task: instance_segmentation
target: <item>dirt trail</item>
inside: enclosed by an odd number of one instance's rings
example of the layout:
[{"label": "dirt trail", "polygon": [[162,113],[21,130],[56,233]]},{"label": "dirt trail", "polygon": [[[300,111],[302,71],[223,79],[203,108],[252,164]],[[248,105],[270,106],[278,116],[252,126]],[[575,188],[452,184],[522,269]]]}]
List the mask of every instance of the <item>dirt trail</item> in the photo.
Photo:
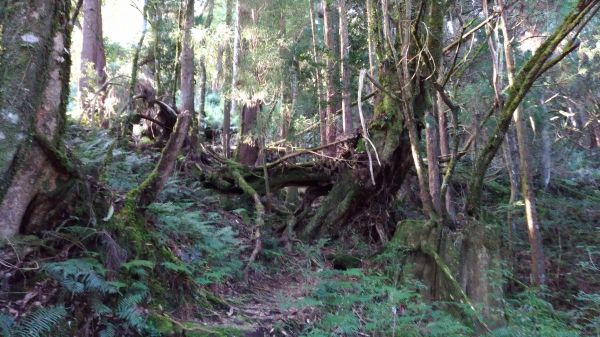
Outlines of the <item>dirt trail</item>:
[{"label": "dirt trail", "polygon": [[229,311],[221,313],[210,325],[216,328],[234,328],[245,332],[247,337],[278,336],[297,336],[302,327],[308,320],[312,321],[316,313],[313,309],[309,308],[298,309],[293,306],[294,302],[303,298],[309,294],[314,285],[311,279],[300,274],[290,274],[260,275],[250,280],[247,285],[237,285],[229,289],[231,293],[222,296],[230,305]]}]

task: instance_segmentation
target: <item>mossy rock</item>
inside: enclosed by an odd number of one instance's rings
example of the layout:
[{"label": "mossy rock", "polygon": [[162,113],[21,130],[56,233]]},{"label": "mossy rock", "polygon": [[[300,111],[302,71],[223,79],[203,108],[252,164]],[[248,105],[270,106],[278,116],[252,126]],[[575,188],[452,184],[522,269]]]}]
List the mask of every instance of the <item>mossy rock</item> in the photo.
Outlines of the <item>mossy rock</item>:
[{"label": "mossy rock", "polygon": [[388,244],[386,250],[394,249],[395,250],[401,249],[418,250],[427,245],[437,242],[436,238],[438,234],[434,233],[434,229],[437,227],[433,222],[422,220],[405,220],[398,222],[394,236]]}]

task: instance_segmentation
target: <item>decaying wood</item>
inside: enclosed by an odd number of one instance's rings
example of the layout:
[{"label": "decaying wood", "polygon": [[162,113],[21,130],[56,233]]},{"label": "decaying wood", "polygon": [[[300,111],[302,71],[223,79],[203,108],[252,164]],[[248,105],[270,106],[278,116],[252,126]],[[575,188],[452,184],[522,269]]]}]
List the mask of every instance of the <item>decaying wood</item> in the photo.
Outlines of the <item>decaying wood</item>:
[{"label": "decaying wood", "polygon": [[191,113],[187,110],[179,114],[175,129],[163,150],[159,161],[154,170],[139,187],[139,196],[137,200],[137,207],[142,209],[146,207],[156,200],[157,196],[163,189],[175,166],[177,157],[181,149],[189,128],[191,117]]}]

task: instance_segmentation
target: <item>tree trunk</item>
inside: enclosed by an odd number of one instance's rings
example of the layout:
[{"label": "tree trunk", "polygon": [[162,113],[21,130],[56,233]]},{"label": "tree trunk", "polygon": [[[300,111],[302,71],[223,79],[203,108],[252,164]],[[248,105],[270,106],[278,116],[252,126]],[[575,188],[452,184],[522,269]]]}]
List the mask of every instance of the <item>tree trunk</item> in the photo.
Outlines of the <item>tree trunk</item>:
[{"label": "tree trunk", "polygon": [[548,188],[551,179],[552,171],[552,150],[551,129],[552,125],[548,119],[545,104],[545,100],[543,95],[540,102],[543,111],[543,115],[541,124],[542,152],[542,156],[541,160],[542,166],[542,184],[544,191]]},{"label": "tree trunk", "polygon": [[[450,149],[448,128],[449,126],[446,112],[445,103],[444,103],[440,93],[437,93],[437,102],[436,100],[438,115],[439,141],[440,145],[440,155],[443,157],[449,157],[451,153],[450,154]],[[455,221],[456,214],[454,189],[450,186],[448,186],[445,196],[445,205],[441,205],[446,208],[446,213],[448,216],[450,221]]]},{"label": "tree trunk", "polygon": [[323,0],[324,43],[327,51],[326,58],[326,112],[327,110],[326,141],[321,145],[334,142],[335,141],[336,135],[336,125],[335,120],[337,99],[336,98],[336,87],[335,54],[335,33],[332,20],[332,9],[328,0]]},{"label": "tree trunk", "polygon": [[[222,139],[223,153],[226,158],[230,158],[231,114],[231,110],[232,100],[231,95],[234,89],[231,87],[232,79],[232,72],[233,64],[232,49],[228,42],[227,45],[224,49],[225,59],[225,74],[223,96],[225,96],[224,104],[223,121]],[[226,5],[226,24],[229,28],[231,26],[233,7],[233,0],[227,0]]]},{"label": "tree trunk", "polygon": [[[523,111],[517,106],[514,112],[516,122],[517,138],[519,150],[519,159],[521,174],[521,179],[522,193],[525,203],[525,212],[529,238],[531,249],[531,281],[533,285],[538,286],[545,284],[545,262],[541,239],[540,226],[537,213],[533,183],[533,177],[530,165],[531,161],[531,156],[529,150],[529,139],[526,126],[525,117]],[[504,10],[500,16],[500,24],[503,35],[505,60],[509,83],[510,87],[515,85],[514,66],[512,51],[510,43],[511,38],[508,32],[506,16]],[[502,0],[498,0],[498,5],[503,7]]]},{"label": "tree trunk", "polygon": [[[438,116],[444,112],[439,110],[440,106],[437,103],[438,93],[432,87],[428,87],[428,93],[429,97],[424,119],[425,123],[426,145],[428,168],[429,190],[434,210],[439,215],[444,214],[442,206],[441,189],[441,180],[439,164],[440,150]],[[445,6],[440,3],[429,6],[428,16],[429,20],[428,24],[430,32],[430,36],[428,40],[428,47],[437,73],[441,74],[440,70],[443,64],[442,50],[443,46],[444,20]]]},{"label": "tree trunk", "polygon": [[199,95],[198,99],[199,103],[198,112],[198,119],[196,123],[197,127],[206,116],[206,105],[207,83],[207,77],[206,68],[204,60],[201,60],[199,67]]},{"label": "tree trunk", "polygon": [[259,151],[259,136],[256,129],[257,119],[258,115],[262,109],[262,102],[259,100],[255,100],[244,105],[241,110],[241,116],[240,121],[241,125],[240,132],[240,138],[238,154],[238,160],[241,164],[249,166],[254,166],[257,162]]},{"label": "tree trunk", "polygon": [[241,44],[241,40],[240,5],[240,1],[236,0],[235,4],[234,13],[234,34],[232,62],[231,75],[232,73],[231,84],[231,106],[230,113],[237,114],[237,109],[238,95],[237,91],[239,66],[240,60]]},{"label": "tree trunk", "polygon": [[[147,31],[147,0],[144,2],[143,19],[143,30],[134,53],[132,61],[131,76],[129,90],[129,94],[132,98],[135,94],[137,82],[139,66],[139,57],[143,46]],[[129,109],[133,110],[135,102],[132,100]]]},{"label": "tree trunk", "polygon": [[[377,57],[375,49],[375,43],[377,31],[376,22],[376,5],[375,0],[366,0],[367,20],[367,30],[368,28],[367,36],[369,59],[369,73],[372,78],[377,79],[377,72],[376,63]],[[375,90],[375,86],[371,83],[370,87],[372,92]]]},{"label": "tree trunk", "polygon": [[81,56],[81,77],[79,85],[81,110],[87,116],[89,123],[95,123],[96,117],[102,126],[105,122],[104,109],[104,101],[106,93],[102,88],[107,79],[107,75],[105,70],[106,62],[103,40],[101,4],[101,0],[84,0],[83,5],[83,36]]},{"label": "tree trunk", "polygon": [[178,156],[188,132],[191,119],[191,113],[185,110],[178,115],[177,122],[173,131],[167,143],[162,151],[160,159],[155,168],[140,186],[140,187],[134,190],[127,196],[136,200],[136,207],[141,209],[145,208],[154,202],[166,184],[174,169]]},{"label": "tree trunk", "polygon": [[317,105],[319,114],[320,128],[320,137],[321,145],[327,144],[327,111],[322,108],[322,102],[324,101],[322,95],[321,70],[321,58],[317,48],[317,42],[316,27],[314,11],[314,6],[315,4],[313,0],[308,0],[309,4],[309,15],[311,27],[312,43],[313,62],[315,63],[315,83],[317,94]]},{"label": "tree trunk", "polygon": [[198,120],[194,110],[194,54],[192,41],[191,30],[194,24],[194,0],[182,0],[182,5],[184,13],[182,47],[180,64],[181,98],[181,111],[188,111],[192,116],[192,120]]},{"label": "tree trunk", "polygon": [[69,89],[70,48],[69,1],[53,1],[38,0],[12,2],[10,11],[3,13],[1,44],[4,50],[0,55],[0,89],[0,139],[0,178],[0,237],[9,237],[32,228],[48,228],[47,220],[51,212],[59,209],[66,189],[75,174],[65,154],[62,139],[65,123],[65,114]]},{"label": "tree trunk", "polygon": [[342,99],[342,110],[343,132],[346,137],[353,133],[353,120],[351,112],[352,110],[350,92],[350,73],[348,64],[349,52],[350,47],[348,37],[348,28],[347,17],[346,0],[338,0],[339,20],[340,50],[340,55],[341,61],[340,66],[342,90],[341,89]]}]

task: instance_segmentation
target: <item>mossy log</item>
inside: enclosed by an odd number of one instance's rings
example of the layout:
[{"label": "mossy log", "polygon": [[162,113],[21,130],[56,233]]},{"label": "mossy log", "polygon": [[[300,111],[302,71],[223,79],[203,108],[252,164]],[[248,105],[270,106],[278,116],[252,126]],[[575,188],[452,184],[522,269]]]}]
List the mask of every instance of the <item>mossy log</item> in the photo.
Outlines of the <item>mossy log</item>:
[{"label": "mossy log", "polygon": [[[155,200],[164,187],[175,166],[177,158],[190,125],[190,112],[184,111],[179,116],[175,128],[175,132],[172,134],[163,150],[159,161],[154,169],[138,187],[131,190],[127,194],[122,208],[108,225],[108,227],[112,232],[116,233],[121,242],[127,243],[132,246],[135,256],[157,255],[154,251],[150,254],[146,254],[143,247],[144,244],[153,242],[151,232],[146,228],[144,213],[145,208]],[[178,260],[167,250],[164,247],[159,253],[169,260]],[[157,249],[156,246],[150,250]]]}]

